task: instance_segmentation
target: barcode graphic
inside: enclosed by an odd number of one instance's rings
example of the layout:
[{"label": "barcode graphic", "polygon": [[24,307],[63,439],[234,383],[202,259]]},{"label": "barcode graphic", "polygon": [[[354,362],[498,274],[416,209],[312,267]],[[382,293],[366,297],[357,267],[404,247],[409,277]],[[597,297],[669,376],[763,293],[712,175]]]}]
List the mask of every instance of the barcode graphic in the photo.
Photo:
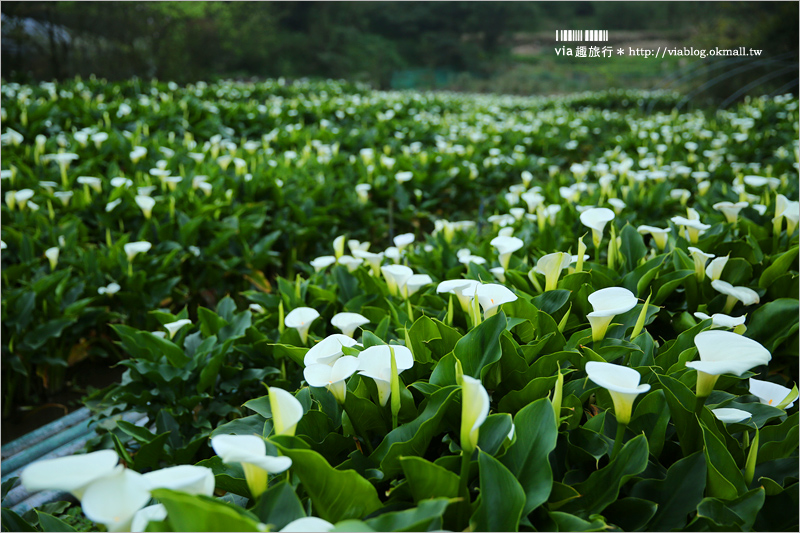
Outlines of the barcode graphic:
[{"label": "barcode graphic", "polygon": [[608,41],[608,30],[556,30],[556,41]]}]

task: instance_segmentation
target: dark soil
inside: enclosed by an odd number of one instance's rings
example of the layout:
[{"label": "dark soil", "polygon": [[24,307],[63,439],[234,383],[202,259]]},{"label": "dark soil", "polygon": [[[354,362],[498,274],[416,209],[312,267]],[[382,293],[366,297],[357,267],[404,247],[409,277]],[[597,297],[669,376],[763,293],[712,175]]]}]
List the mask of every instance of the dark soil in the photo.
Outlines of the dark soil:
[{"label": "dark soil", "polygon": [[38,405],[25,405],[17,406],[7,418],[3,418],[0,436],[0,441],[4,444],[32,431],[82,407],[81,398],[87,395],[93,389],[100,389],[119,381],[126,367],[119,366],[111,369],[105,361],[84,361],[68,372],[67,381],[63,390],[50,396],[46,402]]}]

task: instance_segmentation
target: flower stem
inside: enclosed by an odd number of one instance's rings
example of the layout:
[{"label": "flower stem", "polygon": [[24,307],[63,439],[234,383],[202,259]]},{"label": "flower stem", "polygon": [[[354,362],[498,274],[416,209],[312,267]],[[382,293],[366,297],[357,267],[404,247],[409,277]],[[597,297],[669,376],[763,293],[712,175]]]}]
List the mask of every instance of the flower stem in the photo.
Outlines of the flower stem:
[{"label": "flower stem", "polygon": [[616,434],[614,442],[614,446],[610,458],[612,460],[614,460],[622,446],[622,442],[627,424],[619,423],[618,421]]},{"label": "flower stem", "polygon": [[470,501],[468,485],[470,462],[470,457],[472,453],[462,449],[462,459],[459,491],[459,495],[462,499],[461,506],[461,512],[458,513],[460,523],[457,530],[461,530],[465,529],[467,525],[466,521],[470,515]]}]

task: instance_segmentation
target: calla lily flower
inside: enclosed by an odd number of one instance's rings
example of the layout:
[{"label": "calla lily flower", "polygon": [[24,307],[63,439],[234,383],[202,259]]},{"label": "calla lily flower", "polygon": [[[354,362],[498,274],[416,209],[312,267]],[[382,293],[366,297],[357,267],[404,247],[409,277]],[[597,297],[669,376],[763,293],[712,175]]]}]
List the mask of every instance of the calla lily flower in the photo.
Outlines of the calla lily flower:
[{"label": "calla lily flower", "polygon": [[101,478],[112,474],[123,468],[120,464],[118,467],[119,458],[116,452],[112,450],[103,450],[95,452],[39,461],[30,465],[23,470],[20,477],[22,484],[29,493],[44,490],[57,490],[72,493],[76,498],[81,499],[87,486],[94,481]]},{"label": "calla lily flower", "polygon": [[136,204],[140,207],[146,219],[150,219],[152,214],[152,210],[155,205],[156,201],[152,197],[140,195],[136,195],[135,200]]},{"label": "calla lily flower", "polygon": [[497,249],[499,256],[499,261],[504,270],[508,269],[511,255],[516,251],[520,249],[524,246],[524,242],[519,238],[507,236],[498,236],[491,240],[490,244]]},{"label": "calla lily flower", "polygon": [[354,272],[363,261],[362,259],[358,259],[352,256],[348,255],[342,255],[339,259],[339,264],[346,267],[348,270],[348,272]]},{"label": "calla lily flower", "polygon": [[378,345],[367,348],[358,355],[359,369],[359,374],[373,379],[377,387],[379,403],[385,406],[391,394],[391,352],[393,349],[397,368],[398,374],[414,365],[413,355],[410,350],[404,346],[392,345],[390,350],[389,345]]},{"label": "calla lily flower", "polygon": [[489,269],[490,271],[500,283],[505,283],[505,269],[501,266],[497,266],[499,267],[494,267]]},{"label": "calla lily flower", "polygon": [[369,192],[372,188],[370,184],[363,183],[356,185],[355,190],[357,194],[359,200],[362,204],[366,204],[369,199]]},{"label": "calla lily flower", "polygon": [[307,307],[299,307],[287,314],[284,321],[285,326],[288,327],[295,328],[300,336],[302,344],[306,344],[309,329],[313,321],[321,315],[315,309]]},{"label": "calla lily flower", "polygon": [[616,215],[618,215],[624,210],[626,206],[625,202],[617,198],[608,198],[608,202],[612,207]]},{"label": "calla lily flower", "polygon": [[754,175],[748,175],[743,178],[744,183],[750,186],[756,188],[761,188],[768,184],[770,188],[773,189],[777,188],[780,184],[780,180],[776,178],[772,177],[765,177]]},{"label": "calla lily flower", "polygon": [[357,313],[344,312],[342,313],[338,313],[332,317],[331,324],[335,327],[341,330],[343,334],[349,337],[353,337],[354,335],[355,329],[371,321],[362,315]]},{"label": "calla lily flower", "polygon": [[403,265],[389,265],[381,267],[381,271],[386,281],[389,291],[392,296],[397,296],[399,291],[414,274],[412,269]]},{"label": "calla lily flower", "polygon": [[707,261],[715,257],[715,254],[707,254],[701,250],[695,247],[687,247],[693,259],[694,263],[695,274],[699,282],[702,281],[705,275],[705,266]]},{"label": "calla lily flower", "polygon": [[593,336],[595,342],[603,339],[608,327],[615,316],[627,312],[635,307],[637,300],[633,293],[627,289],[620,287],[610,287],[596,291],[588,296],[588,301],[593,306],[593,311],[587,315],[591,325]]},{"label": "calla lily flower", "polygon": [[69,203],[74,193],[71,191],[58,191],[54,193],[54,196],[60,200],[64,206],[68,206]]},{"label": "calla lily flower", "polygon": [[305,517],[292,521],[279,531],[279,533],[326,533],[331,531],[335,528],[334,524],[313,516],[311,517]]},{"label": "calla lily flower", "polygon": [[581,222],[592,230],[593,243],[597,249],[602,241],[603,231],[607,223],[614,219],[615,215],[613,211],[607,208],[591,208],[581,213],[580,218]]},{"label": "calla lily flower", "polygon": [[686,239],[692,243],[696,243],[701,233],[709,229],[712,226],[702,223],[696,219],[690,219],[680,216],[676,216],[669,219],[675,224],[684,228]]},{"label": "calla lily flower", "polygon": [[753,290],[743,286],[734,286],[729,283],[722,280],[713,280],[710,285],[717,291],[727,296],[727,300],[722,313],[727,314],[731,312],[737,301],[741,301],[744,306],[748,306],[760,302],[760,296]]},{"label": "calla lily flower", "polygon": [[160,488],[164,488],[184,492],[190,494],[212,496],[215,488],[215,477],[213,471],[209,468],[200,466],[188,465],[179,465],[158,470],[143,474],[145,480],[149,486],[149,490],[154,490]]},{"label": "calla lily flower", "polygon": [[695,312],[694,316],[702,320],[712,319],[712,328],[724,327],[732,329],[744,324],[746,319],[746,315],[738,317],[732,317],[728,315],[717,313],[710,316],[701,312]]},{"label": "calla lily flower", "polygon": [[344,235],[339,235],[334,239],[333,244],[334,251],[335,257],[337,261],[344,255],[344,251],[346,239]]},{"label": "calla lily flower", "polygon": [[315,272],[320,272],[325,268],[331,265],[336,263],[336,257],[332,256],[320,256],[311,261],[310,264],[315,270]]},{"label": "calla lily flower", "polygon": [[384,252],[385,257],[392,260],[394,264],[399,264],[401,258],[401,254],[399,249],[395,245],[387,248]]},{"label": "calla lily flower", "polygon": [[546,282],[545,291],[556,290],[558,280],[563,269],[568,267],[573,261],[572,255],[562,252],[555,252],[544,256],[539,259],[535,268],[535,271],[545,276]]},{"label": "calla lily flower", "polygon": [[217,435],[211,438],[211,446],[224,463],[241,463],[251,495],[257,498],[265,491],[268,485],[268,473],[281,473],[291,467],[292,461],[289,457],[275,457],[266,455],[266,446],[262,437],[254,435]]},{"label": "calla lily flower", "polygon": [[136,241],[138,242],[126,243],[123,247],[129,261],[132,261],[135,256],[139,253],[145,253],[151,249],[152,244],[146,241]]},{"label": "calla lily flower", "polygon": [[407,279],[402,287],[400,287],[400,292],[403,293],[405,297],[409,297],[419,291],[424,286],[431,284],[433,281],[429,275],[425,274],[414,274]]},{"label": "calla lily flower", "polygon": [[131,532],[133,533],[144,532],[147,528],[148,523],[151,521],[164,521],[167,517],[167,508],[162,504],[157,504],[145,507],[136,512],[131,523]]},{"label": "calla lily flower", "polygon": [[379,276],[381,272],[380,270],[382,261],[384,256],[384,252],[374,253],[357,249],[352,251],[353,256],[359,259],[365,260],[370,266],[372,275],[375,276]]},{"label": "calla lily flower", "polygon": [[723,213],[728,223],[735,224],[737,221],[738,215],[741,210],[750,204],[747,202],[741,202],[733,203],[728,201],[713,203],[713,208]]},{"label": "calla lily flower", "polygon": [[650,384],[640,384],[641,375],[636,370],[624,366],[608,363],[592,361],[586,363],[586,371],[590,380],[608,390],[614,405],[615,415],[618,423],[627,425],[630,421],[634,400],[640,394],[650,390]]},{"label": "calla lily flower", "polygon": [[268,387],[268,395],[272,414],[272,418],[276,435],[285,435],[294,436],[297,424],[304,414],[302,404],[290,393],[280,388],[274,387]]},{"label": "calla lily flower", "polygon": [[97,192],[102,192],[102,182],[99,178],[95,177],[85,176],[81,176],[76,179],[77,183],[88,186]]},{"label": "calla lily flower", "polygon": [[86,517],[95,522],[105,525],[108,531],[129,531],[134,516],[150,499],[149,485],[142,475],[130,469],[121,469],[120,471],[95,481],[88,486],[81,501],[82,510]]},{"label": "calla lily flower", "polygon": [[[777,407],[784,403],[792,392],[792,390],[772,382],[749,378],[749,392],[758,398],[760,403],[772,406]],[[795,397],[786,405],[782,408],[788,409],[793,406],[797,398],[796,394]]]},{"label": "calla lily flower", "polygon": [[165,324],[164,323],[164,327],[167,331],[170,339],[174,338],[175,334],[183,327],[187,325],[191,325],[192,324],[191,320],[187,319],[182,319],[171,323]]},{"label": "calla lily flower", "polygon": [[731,332],[715,330],[707,330],[696,335],[694,341],[699,353],[700,361],[691,361],[686,363],[686,367],[693,368],[697,371],[697,397],[706,398],[711,392],[719,376],[727,373],[739,376],[754,367],[767,363],[772,359],[769,351],[756,341]]},{"label": "calla lily flower", "polygon": [[331,392],[340,404],[344,404],[346,395],[346,385],[345,380],[359,369],[359,362],[357,358],[352,356],[341,356],[332,365],[322,364],[313,364],[304,368],[304,377],[310,386],[317,387],[325,387]]},{"label": "calla lily flower", "polygon": [[147,149],[143,147],[134,147],[132,151],[129,154],[131,161],[135,164],[144,157],[147,153]]},{"label": "calla lily flower", "polygon": [[515,301],[519,298],[513,292],[503,285],[495,284],[481,284],[476,286],[475,294],[484,313],[484,318],[488,318],[496,314],[500,305]]},{"label": "calla lily flower", "polygon": [[436,289],[437,293],[450,293],[456,295],[460,303],[462,308],[465,312],[469,311],[470,300],[475,295],[475,287],[480,284],[477,280],[458,279],[456,280],[449,280],[441,282]]},{"label": "calla lily flower", "polygon": [[396,173],[395,178],[398,183],[401,183],[409,181],[414,178],[413,177],[413,172],[409,171],[402,171],[404,172],[400,172]]},{"label": "calla lily flower", "polygon": [[112,296],[118,292],[122,287],[118,284],[113,282],[108,285],[104,287],[98,287],[98,294],[107,294],[110,296]]},{"label": "calla lily flower", "polygon": [[705,274],[713,281],[720,279],[720,277],[724,268],[727,263],[729,256],[719,257],[713,259],[705,269]]},{"label": "calla lily flower", "polygon": [[304,357],[304,365],[309,366],[315,364],[320,364],[331,365],[339,358],[343,355],[342,347],[352,347],[358,343],[352,337],[342,334],[334,334],[327,337],[308,350]]},{"label": "calla lily flower", "polygon": [[800,217],[800,202],[796,201],[791,201],[782,194],[776,195],[775,212],[775,216],[773,219],[773,230],[776,235],[780,234],[783,219],[785,218],[787,222],[787,235],[791,236],[798,224],[798,220]]},{"label": "calla lily flower", "polygon": [[51,271],[55,270],[56,266],[57,266],[60,250],[58,247],[52,247],[47,249],[44,253],[45,257],[48,259],[50,265]]},{"label": "calla lily flower", "polygon": [[477,448],[480,427],[487,419],[490,408],[490,399],[486,390],[479,379],[476,379],[466,375],[461,376],[462,396],[462,417],[460,437],[461,448],[469,456]]},{"label": "calla lily flower", "polygon": [[469,253],[462,255],[458,256],[458,261],[466,266],[470,263],[474,263],[480,265],[487,263],[486,259],[480,256],[474,255]]},{"label": "calla lily flower", "polygon": [[401,253],[404,249],[415,241],[415,237],[413,233],[405,233],[394,237],[393,242]]},{"label": "calla lily flower", "polygon": [[715,417],[724,423],[736,423],[744,421],[752,416],[749,412],[734,408],[718,408],[710,410],[715,416]]},{"label": "calla lily flower", "polygon": [[27,189],[22,189],[16,192],[14,195],[16,202],[20,209],[24,209],[27,203],[34,195],[34,191],[26,188]]},{"label": "calla lily flower", "polygon": [[361,242],[355,239],[351,239],[347,241],[347,245],[351,252],[352,253],[357,250],[364,251],[368,251],[369,247],[371,246],[371,242]]}]

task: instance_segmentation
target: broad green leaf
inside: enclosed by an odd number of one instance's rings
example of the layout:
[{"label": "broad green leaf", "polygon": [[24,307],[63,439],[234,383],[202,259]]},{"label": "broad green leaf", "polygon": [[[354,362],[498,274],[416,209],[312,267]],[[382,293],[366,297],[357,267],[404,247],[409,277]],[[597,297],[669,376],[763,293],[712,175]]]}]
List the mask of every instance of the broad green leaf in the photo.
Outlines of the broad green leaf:
[{"label": "broad green leaf", "polygon": [[648,451],[646,437],[639,435],[627,442],[622,448],[614,460],[603,468],[592,473],[586,481],[575,486],[575,489],[583,496],[565,504],[562,510],[576,514],[581,517],[588,517],[593,514],[602,512],[606,507],[616,500],[620,489],[626,481],[644,471],[647,465]]},{"label": "broad green leaf", "polygon": [[621,498],[611,504],[604,510],[603,514],[609,522],[618,526],[624,531],[639,531],[644,529],[644,527],[656,513],[659,507],[655,502],[637,498],[628,497]]},{"label": "broad green leaf", "polygon": [[285,481],[272,486],[258,498],[256,504],[250,511],[256,515],[262,522],[271,525],[273,531],[277,531],[281,529],[291,522],[295,520],[306,516],[302,505],[291,485]]},{"label": "broad green leaf", "polygon": [[480,478],[480,494],[478,506],[470,519],[470,523],[473,531],[518,531],[520,522],[526,502],[526,496],[523,488],[511,472],[499,461],[479,449],[478,459]]},{"label": "broad green leaf", "polygon": [[314,451],[297,447],[297,437],[278,436],[271,439],[282,454],[292,459],[291,471],[298,476],[306,491],[312,499],[315,511],[324,519],[332,523],[351,518],[360,518],[381,508],[382,504],[375,488],[371,483],[352,470],[340,471],[333,468],[321,455]]},{"label": "broad green leaf", "polygon": [[511,472],[522,486],[525,496],[525,503],[522,514],[526,516],[537,507],[548,500],[553,482],[553,477],[548,458],[549,454],[556,448],[557,431],[555,417],[551,403],[546,399],[540,399],[522,408],[514,418],[516,440],[500,460]]},{"label": "broad green leaf", "polygon": [[713,497],[728,500],[733,500],[746,492],[746,485],[741,471],[725,446],[703,422],[700,423],[702,434],[705,445],[704,451],[707,460],[708,472],[707,486],[709,495]]},{"label": "broad green leaf", "polygon": [[798,413],[797,411],[784,421],[777,425],[765,426],[760,433],[760,446],[757,458],[757,464],[788,457],[798,448]]},{"label": "broad green leaf", "polygon": [[50,514],[37,510],[36,512],[39,521],[39,525],[43,532],[75,532],[76,530],[71,526],[62,520]]},{"label": "broad green leaf", "polygon": [[258,531],[258,519],[250,513],[235,506],[229,505],[210,497],[199,495],[192,495],[167,489],[154,489],[151,494],[156,498],[166,507],[170,526],[175,531],[227,531],[231,532],[240,531]]},{"label": "broad green leaf", "polygon": [[250,493],[246,481],[243,469],[239,463],[233,463],[229,464],[223,463],[221,458],[215,455],[209,459],[202,460],[196,465],[210,468],[214,474],[216,488],[242,496],[250,498]]},{"label": "broad green leaf", "polygon": [[636,406],[629,428],[636,434],[644,433],[647,438],[650,452],[655,458],[659,457],[663,448],[670,419],[670,412],[664,390],[654,390],[645,395]]},{"label": "broad green leaf", "polygon": [[581,532],[606,531],[608,527],[604,520],[598,515],[593,515],[588,521],[571,514],[557,511],[552,511],[548,513],[550,518],[556,526],[557,530],[561,532]]},{"label": "broad green leaf", "polygon": [[442,515],[452,500],[445,498],[437,498],[419,502],[417,507],[408,510],[384,513],[375,518],[366,520],[367,525],[376,531],[421,531],[442,530]]},{"label": "broad green leaf", "polygon": [[640,260],[648,253],[642,237],[634,227],[627,223],[620,232],[622,243],[620,250],[625,259],[625,269],[629,272],[634,270],[638,265]]},{"label": "broad green leaf", "polygon": [[457,498],[459,486],[459,476],[420,457],[410,456],[400,458],[400,463],[411,490],[415,503],[432,498]]},{"label": "broad green leaf", "polygon": [[706,462],[704,454],[699,451],[675,462],[668,470],[664,480],[646,479],[635,484],[631,490],[630,496],[655,502],[658,506],[657,510],[651,521],[647,525],[651,531],[667,531],[684,528],[687,522],[687,517],[696,507],[698,502],[702,499],[706,484]]},{"label": "broad green leaf", "polygon": [[471,330],[457,342],[452,354],[462,363],[464,374],[480,380],[481,372],[486,365],[498,361],[501,356],[500,337],[506,326],[506,315],[501,311]]},{"label": "broad green leaf", "polygon": [[785,340],[797,332],[799,326],[798,317],[799,302],[797,298],[781,298],[766,303],[753,312],[748,318],[745,336],[755,340],[762,344],[766,349],[772,352]]},{"label": "broad green leaf", "polygon": [[796,259],[799,248],[796,246],[783,253],[773,257],[772,264],[764,270],[759,279],[758,286],[765,289],[769,287],[773,281],[785,273],[791,266],[796,265]]},{"label": "broad green leaf", "polygon": [[500,412],[515,413],[525,406],[541,398],[548,397],[555,385],[558,376],[554,376],[542,377],[531,380],[521,391],[513,391],[505,395],[500,401],[498,409]]}]

